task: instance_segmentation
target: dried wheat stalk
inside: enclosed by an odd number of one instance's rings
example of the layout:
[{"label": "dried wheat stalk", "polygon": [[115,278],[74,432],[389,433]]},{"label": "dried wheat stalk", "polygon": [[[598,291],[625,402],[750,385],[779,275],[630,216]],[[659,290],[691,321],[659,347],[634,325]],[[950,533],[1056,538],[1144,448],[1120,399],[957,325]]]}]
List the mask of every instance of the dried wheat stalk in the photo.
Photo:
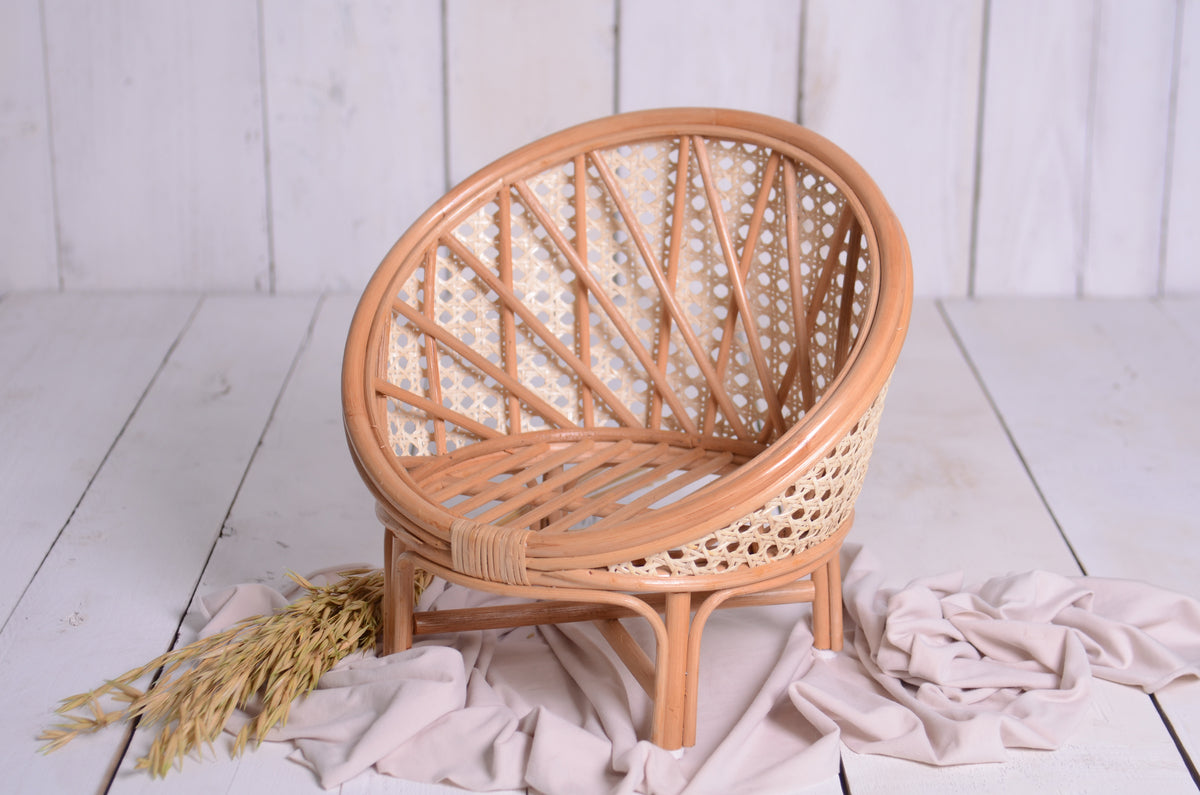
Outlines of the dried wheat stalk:
[{"label": "dried wheat stalk", "polygon": [[[39,735],[47,752],[58,749],[76,737],[118,722],[135,722],[159,729],[147,755],[138,760],[137,767],[160,777],[204,744],[211,747],[235,709],[248,707],[254,700],[257,711],[237,735],[230,754],[240,754],[250,739],[260,740],[271,727],[285,724],[293,700],[311,691],[325,672],[350,653],[374,648],[380,627],[384,577],[380,570],[344,571],[337,583],[317,587],[296,574],[291,577],[308,592],[275,614],[246,618],[228,629],[165,654],[90,691],[64,699],[56,711],[66,719]],[[144,692],[132,683],[161,669],[158,676]],[[107,710],[101,703],[106,699],[124,706]],[[419,571],[418,590],[428,583],[428,576]]]}]

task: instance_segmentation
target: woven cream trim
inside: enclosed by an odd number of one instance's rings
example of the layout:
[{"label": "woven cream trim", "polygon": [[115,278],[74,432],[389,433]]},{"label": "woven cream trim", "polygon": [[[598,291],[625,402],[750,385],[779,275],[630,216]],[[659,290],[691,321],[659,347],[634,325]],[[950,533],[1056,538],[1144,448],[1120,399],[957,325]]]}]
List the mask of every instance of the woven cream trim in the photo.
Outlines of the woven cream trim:
[{"label": "woven cream trim", "polygon": [[609,571],[648,577],[714,574],[741,568],[761,566],[799,553],[815,546],[833,534],[850,515],[860,492],[875,439],[887,389],[886,385],[863,417],[837,442],[826,456],[780,496],[739,520],[692,543],[638,560],[610,566]]},{"label": "woven cream trim", "polygon": [[525,551],[530,531],[474,522],[467,519],[457,519],[451,523],[451,553],[453,568],[458,572],[484,580],[512,585],[529,585],[526,567]]}]

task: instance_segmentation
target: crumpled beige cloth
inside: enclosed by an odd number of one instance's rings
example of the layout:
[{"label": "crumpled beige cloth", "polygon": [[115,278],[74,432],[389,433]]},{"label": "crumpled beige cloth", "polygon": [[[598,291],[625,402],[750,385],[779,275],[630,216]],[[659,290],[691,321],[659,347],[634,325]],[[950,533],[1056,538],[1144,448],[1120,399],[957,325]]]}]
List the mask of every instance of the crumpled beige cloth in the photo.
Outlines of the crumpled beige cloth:
[{"label": "crumpled beige cloth", "polygon": [[[1052,749],[1066,740],[1085,715],[1093,676],[1154,691],[1178,677],[1200,675],[1200,602],[1138,582],[1033,572],[1000,577],[968,590],[957,574],[918,580],[901,589],[884,589],[882,569],[856,547],[847,544],[843,554],[847,636],[843,653],[813,652],[807,605],[736,609],[715,614],[705,632],[701,668],[698,744],[676,755],[643,741],[652,709],[649,700],[590,624],[467,633],[424,640],[412,650],[385,658],[356,654],[323,677],[316,691],[294,705],[287,726],[273,731],[269,740],[291,741],[325,787],[334,787],[369,769],[415,781],[451,783],[472,790],[529,788],[543,793],[717,793],[787,791],[837,775],[840,740],[855,750],[943,765],[999,761],[1009,747]],[[281,605],[284,597],[263,586],[243,585],[206,598],[207,633]],[[469,589],[434,586],[422,597],[422,609],[447,609],[497,600]],[[648,644],[649,635],[631,619],[630,629]]]}]

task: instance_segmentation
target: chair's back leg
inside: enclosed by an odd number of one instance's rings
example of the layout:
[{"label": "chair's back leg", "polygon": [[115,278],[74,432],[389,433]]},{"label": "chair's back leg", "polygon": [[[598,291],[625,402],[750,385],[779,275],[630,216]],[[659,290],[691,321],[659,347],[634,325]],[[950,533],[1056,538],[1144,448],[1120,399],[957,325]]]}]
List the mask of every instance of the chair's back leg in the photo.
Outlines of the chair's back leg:
[{"label": "chair's back leg", "polygon": [[827,564],[828,578],[830,642],[829,648],[834,651],[840,651],[843,646],[843,636],[844,632],[843,621],[842,582],[840,566],[840,543],[837,550],[831,555]]},{"label": "chair's back leg", "polygon": [[828,564],[822,564],[812,572],[811,577],[814,587],[814,597],[812,605],[813,619],[812,617],[813,647],[819,649],[829,649],[831,645],[830,606],[830,598],[828,568]]}]

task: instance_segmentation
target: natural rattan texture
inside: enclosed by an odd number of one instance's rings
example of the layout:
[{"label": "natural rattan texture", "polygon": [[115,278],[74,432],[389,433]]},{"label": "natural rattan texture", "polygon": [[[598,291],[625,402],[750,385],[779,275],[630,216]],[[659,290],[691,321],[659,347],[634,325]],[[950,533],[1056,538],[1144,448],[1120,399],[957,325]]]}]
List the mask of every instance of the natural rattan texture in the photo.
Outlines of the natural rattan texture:
[{"label": "natural rattan texture", "polygon": [[[415,625],[402,587],[414,565],[476,587],[541,598],[602,602],[648,618],[660,638],[654,673],[647,680],[659,702],[653,737],[668,746],[687,741],[695,719],[671,717],[683,696],[683,649],[691,666],[707,611],[736,596],[764,589],[813,602],[818,644],[837,647],[840,623],[836,553],[863,481],[890,373],[903,338],[912,288],[907,248],[893,214],[861,169],[832,145],[802,128],[765,117],[729,111],[681,110],[629,114],[576,127],[523,148],[468,179],[425,214],[391,251],[364,294],[348,340],[343,385],[348,437],[361,472],[378,499],[387,530],[390,616],[385,641],[388,650],[408,645]],[[618,593],[668,591],[665,623],[642,601]],[[682,595],[708,593],[689,633]],[[610,620],[604,631],[617,649],[627,646]],[[789,585],[811,572],[814,588]],[[648,665],[630,651],[631,668]]]}]

